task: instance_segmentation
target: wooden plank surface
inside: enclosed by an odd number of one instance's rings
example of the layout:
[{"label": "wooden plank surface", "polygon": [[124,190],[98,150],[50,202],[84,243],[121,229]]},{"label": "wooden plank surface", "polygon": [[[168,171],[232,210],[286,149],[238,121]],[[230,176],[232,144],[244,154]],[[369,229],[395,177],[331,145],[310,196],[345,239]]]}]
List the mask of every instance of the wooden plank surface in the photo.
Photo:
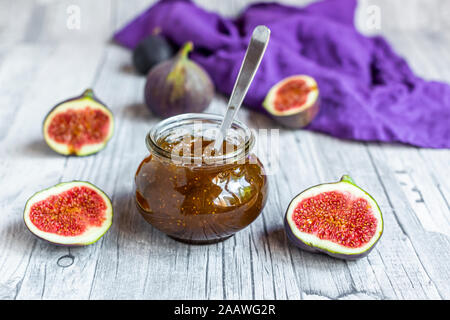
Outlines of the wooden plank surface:
[{"label": "wooden plank surface", "polygon": [[[282,152],[278,173],[269,176],[270,190],[268,202],[261,216],[249,227],[225,242],[204,246],[191,246],[176,242],[146,224],[136,211],[131,193],[135,169],[147,153],[143,137],[158,120],[153,118],[142,103],[144,78],[133,73],[130,67],[130,52],[109,42],[112,33],[153,1],[23,1],[4,1],[0,2],[0,145],[3,155],[0,159],[0,213],[0,299],[291,299],[450,299],[450,213],[449,150],[433,150],[397,145],[344,141],[314,132],[283,130],[263,115],[242,109],[238,117],[254,128],[279,128]],[[285,209],[293,196],[311,185],[335,180],[347,172],[377,199],[384,214],[385,232],[379,244],[367,258],[352,263],[298,250],[287,241],[282,222]],[[27,199],[37,190],[71,179],[89,180],[111,195],[115,212],[114,225],[98,243],[82,248],[57,247],[36,239],[26,229],[22,220],[22,210]],[[100,98],[108,103],[116,117],[116,132],[108,147],[97,155],[84,158],[67,158],[56,155],[44,143],[41,134],[42,118],[55,103],[82,92],[87,87],[93,87]],[[428,31],[393,24],[393,12],[386,9],[383,18],[390,22],[380,31],[409,62],[415,71],[426,78],[450,82],[450,39],[441,29]],[[245,1],[203,1],[198,4],[231,17],[246,6]],[[75,4],[82,10],[81,30],[71,30],[66,27],[67,7]],[[227,98],[217,94],[208,112],[224,113]],[[263,158],[269,156],[268,150],[261,149],[258,154]],[[386,1],[378,1],[382,8],[389,6]],[[289,1],[290,5],[310,1]]]}]

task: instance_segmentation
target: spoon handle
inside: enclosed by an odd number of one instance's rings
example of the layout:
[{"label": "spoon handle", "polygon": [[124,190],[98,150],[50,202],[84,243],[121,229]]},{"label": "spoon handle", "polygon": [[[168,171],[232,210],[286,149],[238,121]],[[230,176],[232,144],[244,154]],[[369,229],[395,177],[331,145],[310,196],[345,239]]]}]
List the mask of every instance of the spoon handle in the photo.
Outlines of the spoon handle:
[{"label": "spoon handle", "polygon": [[227,110],[221,125],[220,130],[216,138],[214,146],[215,150],[219,150],[226,135],[226,131],[230,128],[235,116],[241,105],[257,70],[264,54],[270,37],[270,30],[265,26],[260,25],[255,28],[252,34],[252,36],[243,61],[239,73],[229,100]]}]

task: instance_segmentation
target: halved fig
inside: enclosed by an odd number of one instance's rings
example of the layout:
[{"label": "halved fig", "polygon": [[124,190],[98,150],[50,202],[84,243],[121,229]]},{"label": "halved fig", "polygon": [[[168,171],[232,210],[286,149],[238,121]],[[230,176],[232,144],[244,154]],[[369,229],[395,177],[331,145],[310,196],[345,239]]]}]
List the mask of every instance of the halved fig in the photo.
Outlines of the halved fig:
[{"label": "halved fig", "polygon": [[80,181],[70,181],[72,182],[61,183],[36,193],[27,201],[24,211],[24,220],[26,225],[31,232],[38,237],[55,244],[75,246],[82,246],[94,243],[102,237],[110,227],[112,223],[113,211],[112,205],[108,196],[100,189],[88,182]]},{"label": "halved fig", "polygon": [[312,77],[305,75],[296,75],[283,79],[272,87],[267,94],[263,103],[264,107],[274,119],[283,125],[292,128],[300,128],[305,126],[311,122],[319,111],[319,91],[317,83]]},{"label": "halved fig", "polygon": [[287,210],[285,218],[285,227],[288,238],[296,245],[302,249],[313,252],[321,252],[337,258],[353,260],[366,256],[374,247],[382,235],[383,229],[383,221],[382,214],[375,200],[366,192],[357,186],[348,175],[344,175],[339,182],[318,185],[310,188],[297,195],[291,202]]},{"label": "halved fig", "polygon": [[45,140],[49,147],[58,153],[65,155],[72,155],[83,156],[95,153],[103,149],[113,134],[114,126],[114,120],[112,112],[101,102],[95,97],[92,89],[87,89],[81,96],[70,99],[60,103],[53,108],[47,115],[44,121],[43,130]]}]

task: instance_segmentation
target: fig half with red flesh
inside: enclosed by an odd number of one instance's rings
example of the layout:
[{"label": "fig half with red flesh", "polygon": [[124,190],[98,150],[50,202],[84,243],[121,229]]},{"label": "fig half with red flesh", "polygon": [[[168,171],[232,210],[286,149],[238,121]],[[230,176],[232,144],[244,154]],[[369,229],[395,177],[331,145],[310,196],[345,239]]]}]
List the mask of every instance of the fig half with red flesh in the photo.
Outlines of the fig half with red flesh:
[{"label": "fig half with red flesh", "polygon": [[285,218],[285,227],[288,238],[296,245],[302,249],[314,252],[321,252],[337,258],[353,260],[365,257],[374,247],[382,235],[383,229],[383,220],[381,211],[375,200],[366,192],[357,186],[348,175],[344,175],[339,182],[318,185],[310,188],[297,195],[291,202],[287,210]]},{"label": "fig half with red flesh", "polygon": [[314,118],[318,112],[319,108],[319,91],[317,83],[312,77],[305,75],[296,75],[283,79],[272,87],[267,94],[263,103],[264,107],[274,119],[286,127],[295,128],[301,128],[309,124]]},{"label": "fig half with red flesh", "polygon": [[114,120],[112,112],[101,102],[94,96],[92,89],[87,89],[81,96],[70,99],[58,104],[48,113],[44,121],[43,130],[45,140],[49,147],[58,153],[65,155],[72,155],[83,156],[95,153],[103,149],[113,134],[114,128]]},{"label": "fig half with red flesh", "polygon": [[100,239],[106,232],[112,224],[113,210],[111,202],[107,195],[97,187],[88,182],[82,181],[73,181],[59,184],[36,193],[27,201],[24,212],[24,220],[26,225],[31,232],[38,237],[55,244],[75,246],[81,246],[91,244]]}]

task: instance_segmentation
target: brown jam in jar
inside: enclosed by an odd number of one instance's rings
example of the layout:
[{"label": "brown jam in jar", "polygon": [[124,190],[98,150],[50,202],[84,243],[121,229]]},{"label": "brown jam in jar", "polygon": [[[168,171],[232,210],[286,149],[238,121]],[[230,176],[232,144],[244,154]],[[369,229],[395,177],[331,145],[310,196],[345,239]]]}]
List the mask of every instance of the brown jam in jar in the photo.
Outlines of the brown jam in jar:
[{"label": "brown jam in jar", "polygon": [[158,229],[175,239],[191,243],[210,243],[225,239],[247,226],[256,219],[264,207],[267,196],[267,180],[263,166],[257,157],[250,152],[254,142],[254,136],[248,128],[239,122],[234,123],[230,134],[224,141],[221,154],[214,152],[212,135],[206,132],[210,129],[217,129],[222,117],[208,114],[183,114],[164,121],[151,130],[146,141],[151,154],[140,163],[135,178],[135,191],[137,207],[145,220]]}]

